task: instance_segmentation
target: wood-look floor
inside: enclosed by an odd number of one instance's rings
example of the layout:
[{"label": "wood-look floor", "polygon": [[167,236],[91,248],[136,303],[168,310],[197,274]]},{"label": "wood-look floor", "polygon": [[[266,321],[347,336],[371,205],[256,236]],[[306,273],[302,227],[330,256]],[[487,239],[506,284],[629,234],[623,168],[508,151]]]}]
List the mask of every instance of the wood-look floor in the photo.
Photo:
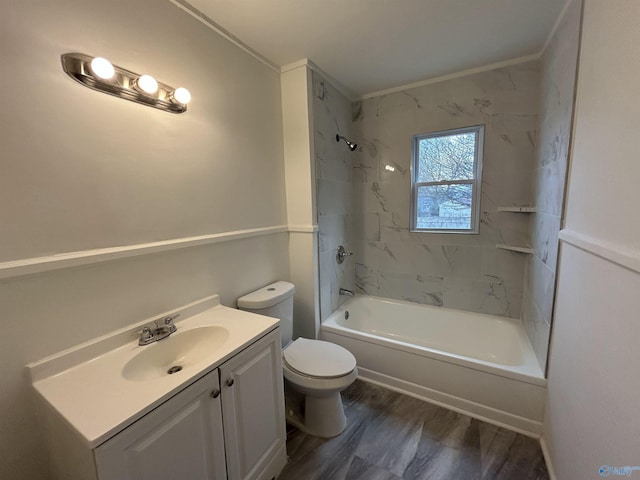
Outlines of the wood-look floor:
[{"label": "wood-look floor", "polygon": [[342,434],[332,439],[323,439],[307,435],[295,429],[289,429],[287,444],[289,462],[277,480],[445,480],[545,480],[549,478],[539,445],[536,440],[440,407],[361,381],[357,381],[342,394],[348,425]]}]

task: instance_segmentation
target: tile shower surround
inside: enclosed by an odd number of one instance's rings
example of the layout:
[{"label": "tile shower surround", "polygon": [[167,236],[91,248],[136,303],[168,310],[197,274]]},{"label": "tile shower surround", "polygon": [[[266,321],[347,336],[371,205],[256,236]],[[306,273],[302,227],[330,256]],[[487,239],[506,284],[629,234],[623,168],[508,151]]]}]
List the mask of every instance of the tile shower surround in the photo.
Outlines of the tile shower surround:
[{"label": "tile shower surround", "polygon": [[320,308],[322,320],[326,319],[340,304],[339,288],[355,289],[355,266],[351,256],[343,264],[338,265],[335,258],[338,245],[343,245],[348,253],[355,249],[354,237],[352,188],[352,163],[354,155],[343,142],[337,143],[335,137],[337,132],[352,140],[351,102],[314,71],[313,76],[313,115],[317,192],[319,239]]},{"label": "tile shower surround", "polygon": [[541,60],[541,75],[539,105],[540,119],[533,177],[533,203],[538,209],[537,214],[531,217],[531,243],[536,253],[529,257],[523,302],[522,320],[542,369],[545,368],[550,334],[558,249],[558,234],[560,227],[567,169],[575,85],[575,79],[579,39],[579,27],[581,2],[574,0],[568,9]]},{"label": "tile shower surround", "polygon": [[[532,61],[351,103],[319,75],[313,73],[315,141],[320,255],[321,311],[322,321],[340,304],[339,287],[367,294],[522,319],[542,368],[545,364],[550,330],[559,228],[567,161],[579,28],[580,2],[573,2],[540,62]],[[412,135],[479,124],[486,125],[483,165],[480,235],[409,233],[411,140]],[[496,243],[531,245],[536,252],[531,256],[494,248]],[[538,213],[531,215],[497,211],[499,206],[536,205]],[[335,250],[340,243],[355,254],[339,267],[334,261]],[[360,144],[354,153],[334,140],[338,131]]]},{"label": "tile shower surround", "polygon": [[[534,155],[537,135],[539,64],[533,61],[355,102],[352,113],[356,142],[360,145],[352,160],[351,182],[347,193],[339,191],[345,184],[331,185],[334,189],[319,198],[319,207],[322,212],[324,198],[331,198],[335,202],[349,192],[349,208],[342,213],[351,217],[354,252],[356,292],[433,305],[511,317],[520,318],[527,259],[525,255],[495,248],[496,243],[529,244],[529,219],[527,215],[496,211],[499,206],[531,204],[531,179],[535,168]],[[480,235],[413,233],[409,232],[411,140],[413,135],[469,126],[485,124],[485,141],[483,161]]]}]

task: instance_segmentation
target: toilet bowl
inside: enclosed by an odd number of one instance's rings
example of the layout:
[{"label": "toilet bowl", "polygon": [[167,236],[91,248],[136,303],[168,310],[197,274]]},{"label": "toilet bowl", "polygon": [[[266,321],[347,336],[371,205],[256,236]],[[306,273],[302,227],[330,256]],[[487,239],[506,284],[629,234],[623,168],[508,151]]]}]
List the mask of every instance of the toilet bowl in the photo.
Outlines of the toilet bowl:
[{"label": "toilet bowl", "polygon": [[357,377],[356,359],[350,352],[341,346],[324,341],[301,338],[292,341],[293,319],[293,295],[295,291],[294,285],[288,282],[279,281],[242,297],[238,299],[238,307],[251,312],[279,318],[280,322],[283,348],[282,361],[286,389],[292,390],[303,397],[300,407],[287,403],[287,422],[309,434],[322,437],[333,437],[338,435],[347,427],[340,392],[353,383]]},{"label": "toilet bowl", "polygon": [[302,416],[292,415],[289,408],[287,417],[289,422],[306,433],[322,437],[333,437],[340,434],[347,425],[340,392],[352,384],[357,378],[356,358],[343,347],[323,341],[298,338],[283,350],[283,372],[287,386],[304,395],[304,412]]}]

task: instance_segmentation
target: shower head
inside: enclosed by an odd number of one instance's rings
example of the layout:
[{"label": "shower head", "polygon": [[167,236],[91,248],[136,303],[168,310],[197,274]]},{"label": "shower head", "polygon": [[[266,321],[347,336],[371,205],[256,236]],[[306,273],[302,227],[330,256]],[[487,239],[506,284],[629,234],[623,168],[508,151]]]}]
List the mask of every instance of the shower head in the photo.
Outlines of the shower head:
[{"label": "shower head", "polygon": [[341,135],[337,134],[336,135],[336,141],[339,142],[342,140],[347,144],[349,148],[352,152],[356,150],[357,146],[357,144],[348,140],[348,139]]}]

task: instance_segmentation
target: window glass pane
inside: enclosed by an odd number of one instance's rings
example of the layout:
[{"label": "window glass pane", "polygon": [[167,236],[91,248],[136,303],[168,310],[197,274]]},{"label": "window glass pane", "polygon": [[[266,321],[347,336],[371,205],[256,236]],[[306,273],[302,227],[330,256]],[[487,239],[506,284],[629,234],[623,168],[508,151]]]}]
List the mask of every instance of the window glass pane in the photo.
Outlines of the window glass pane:
[{"label": "window glass pane", "polygon": [[449,229],[462,230],[471,228],[472,198],[473,188],[472,184],[455,184],[453,185],[439,185],[421,186],[417,188],[416,217],[416,229]]},{"label": "window glass pane", "polygon": [[427,182],[470,179],[474,179],[474,164],[476,137],[476,132],[470,132],[420,139],[418,141],[418,168],[417,182]]}]

